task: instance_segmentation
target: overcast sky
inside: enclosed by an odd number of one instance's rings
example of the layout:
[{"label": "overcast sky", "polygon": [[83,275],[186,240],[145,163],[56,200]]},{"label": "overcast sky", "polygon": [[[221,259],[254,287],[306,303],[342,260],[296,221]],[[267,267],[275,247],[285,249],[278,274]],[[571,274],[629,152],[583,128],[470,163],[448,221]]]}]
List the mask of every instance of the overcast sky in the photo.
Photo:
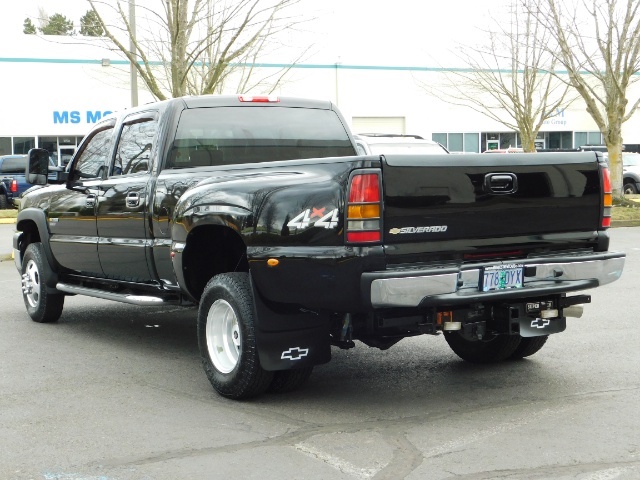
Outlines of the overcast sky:
[{"label": "overcast sky", "polygon": [[[316,63],[334,63],[338,61],[347,64],[372,65],[432,66],[446,63],[457,42],[472,43],[479,35],[477,29],[490,22],[490,15],[497,16],[504,8],[505,0],[448,0],[442,1],[418,0],[304,0],[301,5],[301,14],[318,19],[308,26],[314,31],[311,40],[314,44],[315,56],[310,60]],[[78,25],[80,17],[90,8],[86,0],[19,0],[5,3],[0,21],[0,35],[4,40],[0,48],[0,57],[11,57],[11,41],[7,42],[7,37],[20,38],[24,19],[30,17],[36,22],[40,6],[48,14],[61,13]],[[137,4],[145,2],[162,0],[137,0]]]}]

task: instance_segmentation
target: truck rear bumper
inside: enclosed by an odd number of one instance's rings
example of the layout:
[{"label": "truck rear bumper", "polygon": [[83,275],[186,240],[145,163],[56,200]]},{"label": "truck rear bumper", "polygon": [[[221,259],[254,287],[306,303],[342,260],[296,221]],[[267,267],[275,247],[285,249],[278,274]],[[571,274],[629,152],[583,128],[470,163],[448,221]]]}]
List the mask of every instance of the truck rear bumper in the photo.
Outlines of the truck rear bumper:
[{"label": "truck rear bumper", "polygon": [[[412,307],[465,304],[476,302],[514,298],[522,298],[580,290],[597,287],[613,282],[621,276],[626,254],[615,252],[579,254],[559,257],[543,257],[504,262],[493,262],[480,265],[445,266],[437,268],[414,270],[392,270],[364,273],[361,278],[361,285],[364,300],[369,299],[373,308]],[[483,292],[479,288],[483,268],[505,263],[516,263],[524,266],[523,287]]]}]

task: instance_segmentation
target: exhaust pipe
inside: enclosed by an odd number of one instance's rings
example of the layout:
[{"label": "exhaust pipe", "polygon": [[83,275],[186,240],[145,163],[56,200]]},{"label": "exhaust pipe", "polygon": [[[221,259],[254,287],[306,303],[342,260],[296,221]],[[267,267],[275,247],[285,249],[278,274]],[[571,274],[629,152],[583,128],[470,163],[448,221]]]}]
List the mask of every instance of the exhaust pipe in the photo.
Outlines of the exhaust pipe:
[{"label": "exhaust pipe", "polygon": [[583,313],[584,308],[582,304],[576,304],[578,305],[574,305],[567,307],[566,306],[563,310],[563,315],[566,317],[581,318]]}]

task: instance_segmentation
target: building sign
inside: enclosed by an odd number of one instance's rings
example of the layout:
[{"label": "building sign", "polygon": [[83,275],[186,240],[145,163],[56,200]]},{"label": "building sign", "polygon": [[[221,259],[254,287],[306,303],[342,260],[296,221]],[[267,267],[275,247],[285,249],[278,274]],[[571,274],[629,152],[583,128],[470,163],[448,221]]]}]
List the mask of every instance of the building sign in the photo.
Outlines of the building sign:
[{"label": "building sign", "polygon": [[112,111],[106,110],[107,111],[93,110],[80,111],[76,110],[70,111],[65,110],[59,111],[53,111],[53,124],[78,124],[83,123],[90,124],[94,124],[99,121],[104,117],[112,113]]},{"label": "building sign", "polygon": [[557,108],[556,113],[543,122],[543,125],[548,125],[565,126],[567,125],[567,121],[565,117],[565,109]]}]

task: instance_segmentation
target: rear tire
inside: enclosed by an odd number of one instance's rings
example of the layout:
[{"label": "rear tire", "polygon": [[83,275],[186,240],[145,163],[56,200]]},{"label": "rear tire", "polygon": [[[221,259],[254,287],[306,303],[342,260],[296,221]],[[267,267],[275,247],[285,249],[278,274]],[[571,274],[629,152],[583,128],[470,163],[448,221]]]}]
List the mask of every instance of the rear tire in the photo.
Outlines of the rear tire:
[{"label": "rear tire", "polygon": [[520,343],[514,352],[509,358],[515,360],[524,358],[532,355],[536,353],[544,346],[547,341],[549,337],[548,336],[530,337],[521,339]]},{"label": "rear tire", "polygon": [[522,337],[511,335],[496,335],[489,339],[485,340],[471,339],[464,336],[457,330],[452,332],[446,332],[444,336],[451,349],[461,358],[466,361],[473,363],[492,363],[502,361],[510,357],[517,349]]},{"label": "rear tire", "polygon": [[293,391],[299,388],[307,382],[313,371],[313,367],[307,367],[298,369],[279,371],[274,372],[273,379],[268,387],[267,391],[271,393],[285,393]]},{"label": "rear tire", "polygon": [[3,210],[8,208],[8,202],[7,198],[4,194],[0,193],[0,209],[4,209]]},{"label": "rear tire", "polygon": [[222,396],[233,399],[243,399],[261,394],[266,390],[273,378],[273,373],[265,371],[260,365],[256,343],[252,296],[248,273],[225,273],[213,277],[206,286],[200,302],[198,317],[198,343],[205,372],[214,389]]},{"label": "rear tire", "polygon": [[33,321],[40,323],[48,323],[57,321],[60,317],[63,309],[65,296],[62,294],[55,294],[47,292],[46,279],[43,274],[48,270],[45,267],[46,258],[43,247],[41,243],[31,243],[26,249],[22,264],[22,289],[24,302],[28,313]]}]

